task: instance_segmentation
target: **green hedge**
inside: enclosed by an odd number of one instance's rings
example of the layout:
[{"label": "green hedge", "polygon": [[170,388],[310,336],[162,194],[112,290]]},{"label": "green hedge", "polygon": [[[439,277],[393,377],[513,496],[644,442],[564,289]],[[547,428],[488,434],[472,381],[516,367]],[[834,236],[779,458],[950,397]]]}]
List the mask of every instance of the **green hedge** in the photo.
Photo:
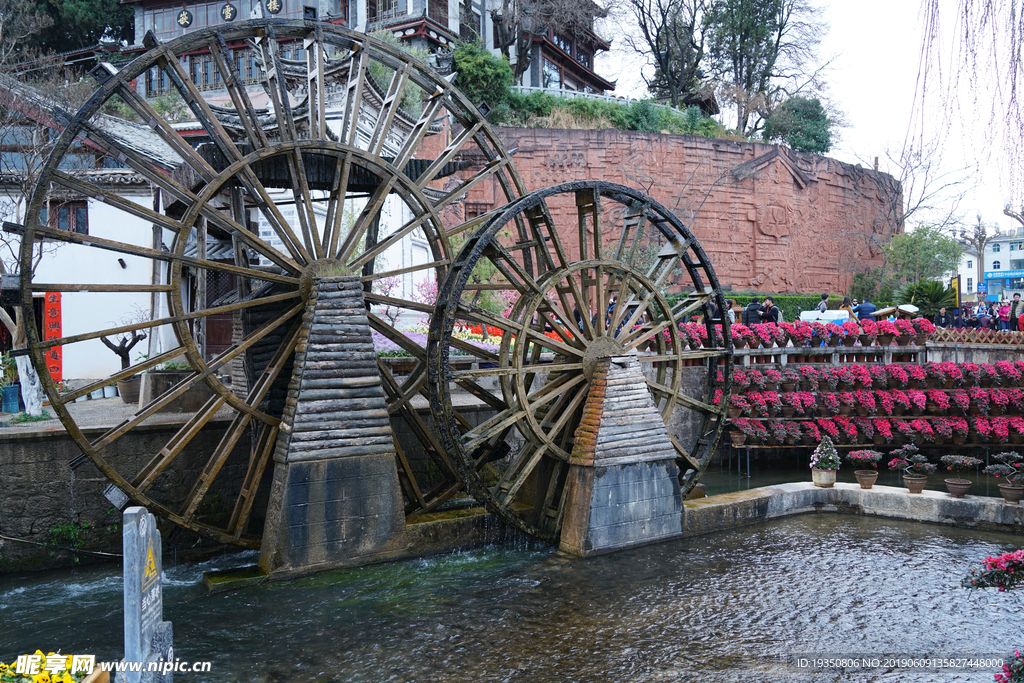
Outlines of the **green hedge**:
[{"label": "green hedge", "polygon": [[[725,298],[735,300],[738,321],[739,317],[739,311],[746,307],[751,300],[755,298],[761,302],[765,296],[772,296],[776,304],[781,311],[786,322],[792,322],[798,319],[801,311],[812,310],[817,306],[821,299],[820,294],[812,295],[759,293],[747,292],[742,293],[732,292],[724,292]],[[842,303],[844,297],[838,296],[830,296],[827,303],[829,309],[836,310]],[[881,301],[872,301],[880,309],[896,305],[892,302]],[[685,295],[679,294],[671,294],[667,297],[671,305]]]}]

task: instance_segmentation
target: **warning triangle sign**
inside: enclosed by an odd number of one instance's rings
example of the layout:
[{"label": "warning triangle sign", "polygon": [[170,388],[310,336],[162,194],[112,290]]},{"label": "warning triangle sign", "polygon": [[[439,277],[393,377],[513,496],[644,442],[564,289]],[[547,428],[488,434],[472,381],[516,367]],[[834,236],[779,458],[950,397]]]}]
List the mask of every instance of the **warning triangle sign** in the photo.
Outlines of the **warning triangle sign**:
[{"label": "warning triangle sign", "polygon": [[151,542],[148,547],[146,563],[144,573],[143,582],[147,583],[151,580],[157,578],[157,567],[153,550]]}]

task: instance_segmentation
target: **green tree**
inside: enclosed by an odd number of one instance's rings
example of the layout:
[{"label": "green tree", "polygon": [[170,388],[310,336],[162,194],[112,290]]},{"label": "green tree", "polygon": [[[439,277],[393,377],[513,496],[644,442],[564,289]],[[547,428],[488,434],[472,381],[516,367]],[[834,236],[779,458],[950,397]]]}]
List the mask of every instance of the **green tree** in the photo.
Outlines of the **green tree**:
[{"label": "green tree", "polygon": [[709,0],[628,0],[626,7],[637,23],[638,36],[626,36],[626,42],[636,51],[646,55],[654,62],[655,71],[647,86],[652,95],[675,106],[681,105],[701,90],[703,79],[702,63],[705,56],[705,17]]},{"label": "green tree", "polygon": [[508,103],[510,88],[513,82],[513,72],[507,61],[492,54],[480,44],[476,42],[463,42],[456,47],[453,54],[454,70],[458,73],[456,84],[475,107],[486,101],[491,108]]},{"label": "green tree", "polygon": [[928,280],[930,281],[921,281],[903,288],[898,291],[895,296],[897,304],[911,304],[917,306],[921,315],[931,318],[938,313],[940,307],[946,307],[951,310],[955,304],[956,298],[954,290],[948,287],[941,281]]},{"label": "green tree", "polygon": [[774,107],[786,96],[793,95],[817,81],[818,72],[808,74],[807,67],[816,60],[816,52],[825,26],[818,11],[805,0],[716,0],[709,9],[707,16],[707,37],[711,66],[718,81],[720,97],[736,107],[737,132],[748,136],[758,132]]},{"label": "green tree", "polygon": [[912,231],[894,236],[884,250],[888,275],[888,281],[902,285],[913,285],[924,280],[941,280],[949,273],[956,270],[964,249],[955,238],[937,228],[929,226],[921,226]]},{"label": "green tree", "polygon": [[793,96],[773,110],[765,123],[763,138],[769,141],[782,141],[794,150],[819,154],[828,153],[832,144],[832,122],[826,113],[819,99],[800,96]]},{"label": "green tree", "polygon": [[62,52],[92,46],[101,41],[123,41],[131,44],[134,40],[134,4],[120,4],[118,0],[36,0],[36,10],[52,18],[53,24],[36,34],[29,42],[31,46],[43,51]]}]

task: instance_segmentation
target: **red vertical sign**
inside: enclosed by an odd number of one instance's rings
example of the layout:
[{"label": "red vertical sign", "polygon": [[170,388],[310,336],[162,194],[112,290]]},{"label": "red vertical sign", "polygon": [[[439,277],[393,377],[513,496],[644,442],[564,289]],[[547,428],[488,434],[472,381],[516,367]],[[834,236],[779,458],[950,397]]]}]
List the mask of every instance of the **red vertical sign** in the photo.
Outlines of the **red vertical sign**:
[{"label": "red vertical sign", "polygon": [[[44,305],[44,339],[48,340],[62,337],[61,293],[57,292],[50,292],[46,294]],[[60,346],[54,346],[45,351],[46,364],[52,379],[56,384],[62,380],[62,350]]]}]

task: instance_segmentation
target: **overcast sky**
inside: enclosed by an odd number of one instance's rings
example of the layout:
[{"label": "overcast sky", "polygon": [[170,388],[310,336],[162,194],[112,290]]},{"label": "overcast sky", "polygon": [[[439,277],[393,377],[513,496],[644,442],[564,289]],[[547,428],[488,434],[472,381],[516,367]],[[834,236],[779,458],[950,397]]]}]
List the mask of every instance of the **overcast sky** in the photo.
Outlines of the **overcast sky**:
[{"label": "overcast sky", "polygon": [[[845,162],[868,165],[875,156],[884,157],[887,148],[899,152],[912,126],[921,127],[922,118],[913,114],[921,50],[920,0],[825,0],[824,7],[830,28],[821,45],[821,58],[837,55],[827,79],[831,98],[835,106],[844,113],[848,126],[840,131],[840,141],[828,155]],[[976,157],[983,146],[980,140],[972,139],[982,127],[973,125],[965,134],[963,127],[941,122],[934,111],[924,119],[925,138],[937,141],[942,130],[942,165],[949,170],[976,165],[971,176],[978,184],[960,205],[959,211],[970,224],[979,212],[985,224],[997,223],[1005,229],[1017,224],[1001,214],[1003,205],[1010,197],[997,162],[980,162]],[[597,71],[619,82],[616,94],[641,96],[646,92],[639,72],[642,61],[621,48],[621,38],[613,37],[613,51],[597,62]],[[955,5],[954,0],[949,0],[950,10],[943,18],[951,21]],[[929,102],[938,107],[944,101],[936,97]]]}]

